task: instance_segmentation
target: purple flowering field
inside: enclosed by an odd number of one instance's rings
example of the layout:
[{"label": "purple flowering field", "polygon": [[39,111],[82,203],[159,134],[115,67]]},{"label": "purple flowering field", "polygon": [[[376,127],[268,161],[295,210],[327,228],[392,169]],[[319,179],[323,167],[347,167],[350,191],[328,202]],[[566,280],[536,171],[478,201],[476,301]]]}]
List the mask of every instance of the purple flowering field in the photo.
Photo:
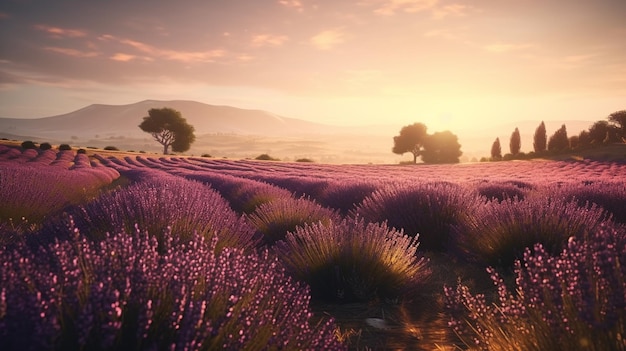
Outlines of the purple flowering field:
[{"label": "purple flowering field", "polygon": [[618,162],[541,160],[445,165],[339,165],[147,155],[93,156],[73,151],[23,149],[0,145],[0,348],[4,350],[362,350],[626,350],[626,164]]}]

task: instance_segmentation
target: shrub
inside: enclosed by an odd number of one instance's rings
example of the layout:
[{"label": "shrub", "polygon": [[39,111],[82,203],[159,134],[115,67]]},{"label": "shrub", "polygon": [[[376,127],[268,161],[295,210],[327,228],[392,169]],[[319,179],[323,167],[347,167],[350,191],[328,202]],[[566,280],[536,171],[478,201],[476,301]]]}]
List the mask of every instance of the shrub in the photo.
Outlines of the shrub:
[{"label": "shrub", "polygon": [[281,260],[296,278],[310,285],[313,297],[342,302],[367,301],[377,298],[396,298],[412,289],[421,281],[428,276],[429,271],[426,267],[426,260],[416,255],[418,244],[416,239],[404,235],[400,232],[390,229],[384,224],[368,224],[362,219],[351,219],[339,222],[315,223],[297,228],[295,232],[287,234],[285,241],[278,242],[275,247]]},{"label": "shrub", "polygon": [[211,155],[207,153],[204,153],[200,156],[203,157],[209,158],[213,157]]},{"label": "shrub", "polygon": [[594,203],[611,213],[615,221],[626,224],[626,211],[623,210],[626,208],[626,184],[620,181],[614,182],[601,180],[601,181],[586,182],[582,184],[578,183],[566,183],[559,187],[546,190],[554,196],[562,197],[568,200],[575,200],[581,207],[588,203]]},{"label": "shrub", "polygon": [[626,244],[624,232],[601,227],[590,240],[570,239],[565,250],[561,254],[553,256],[539,244],[532,250],[526,249],[522,260],[515,263],[515,289],[510,291],[503,280],[493,269],[489,269],[497,291],[498,301],[491,305],[484,294],[472,295],[468,287],[460,284],[455,288],[445,287],[445,298],[451,326],[466,345],[473,350],[624,350],[626,343],[624,332],[626,321]]},{"label": "shrub", "polygon": [[329,181],[323,192],[317,197],[317,201],[324,206],[338,210],[342,214],[347,214],[359,204],[368,196],[372,194],[377,188],[372,182],[345,180]]},{"label": "shrub", "polygon": [[87,152],[85,149],[81,148],[77,150],[77,154],[86,154]]},{"label": "shrub", "polygon": [[503,201],[505,199],[511,199],[515,198],[520,199],[524,199],[529,191],[532,187],[528,184],[520,182],[508,181],[503,182],[483,182],[476,187],[479,194],[489,200]]},{"label": "shrub", "polygon": [[261,154],[254,159],[257,160],[262,160],[275,161],[279,161],[279,159],[274,158],[267,154]]},{"label": "shrub", "polygon": [[[143,180],[110,193],[106,193],[87,204],[68,209],[67,213],[73,217],[76,223],[91,240],[102,240],[106,234],[122,228],[127,232],[132,232],[136,225],[142,230],[147,231],[158,239],[158,243],[163,243],[165,231],[169,228],[185,241],[189,240],[195,232],[207,238],[219,237],[217,248],[230,247],[253,248],[257,241],[253,239],[254,230],[245,219],[234,213],[219,193],[209,187],[197,182],[159,173],[146,177],[146,172],[140,172],[144,176],[136,177],[128,173],[124,174],[131,179],[138,178]],[[48,226],[46,233],[54,232],[63,223],[53,222]]]},{"label": "shrub", "polygon": [[312,163],[315,162],[311,159],[307,158],[299,158],[298,160],[297,158],[295,162]]},{"label": "shrub", "polygon": [[108,236],[96,244],[80,236],[78,229],[70,226],[72,238],[38,249],[20,245],[14,250],[0,251],[0,342],[6,350],[31,349],[62,350],[149,350],[280,349],[290,350],[345,349],[333,336],[333,320],[323,321],[315,326],[311,324],[310,295],[307,287],[295,282],[287,276],[279,261],[265,253],[247,255],[242,250],[229,248],[216,255],[216,242],[195,234],[189,245],[178,242],[168,233],[165,242],[165,254],[159,255],[156,240],[139,231]]},{"label": "shrub", "polygon": [[334,220],[339,220],[339,215],[334,211],[324,207],[306,198],[290,198],[279,198],[266,203],[261,204],[255,211],[247,216],[250,222],[263,236],[263,243],[270,245],[285,238],[287,232],[293,231],[299,226],[303,226],[307,224],[320,222],[328,224]]},{"label": "shrub", "polygon": [[264,179],[275,185],[293,192],[295,196],[307,196],[316,199],[322,194],[323,194],[328,184],[328,180],[327,179],[312,177],[292,176],[280,177],[263,175],[258,177],[259,178]]},{"label": "shrub", "polygon": [[420,235],[420,244],[423,249],[428,250],[441,251],[447,247],[450,237],[451,228],[471,212],[474,207],[478,205],[479,199],[475,194],[462,187],[448,183],[425,183],[407,184],[391,184],[378,190],[363,200],[363,202],[352,212],[372,222],[380,222],[387,221],[389,226],[399,229],[403,229],[405,234],[412,236]]},{"label": "shrub", "polygon": [[32,141],[25,141],[21,143],[21,147],[24,149],[37,149],[37,145]]},{"label": "shrub", "polygon": [[48,150],[52,149],[52,145],[50,143],[46,142],[42,143],[41,143],[39,147],[42,150]]},{"label": "shrub", "polygon": [[287,190],[267,183],[245,179],[240,179],[240,183],[238,185],[228,196],[232,208],[236,211],[242,213],[251,214],[261,205],[278,199],[291,198],[291,193]]},{"label": "shrub", "polygon": [[119,149],[117,147],[113,146],[106,146],[105,145],[104,150],[111,151],[119,151]]},{"label": "shrub", "polygon": [[58,148],[60,150],[66,151],[68,150],[72,150],[71,146],[67,144],[60,144]]},{"label": "shrub", "polygon": [[465,217],[454,229],[455,246],[459,253],[470,261],[493,266],[511,267],[515,260],[521,258],[525,249],[533,246],[537,243],[541,243],[546,250],[554,254],[560,252],[570,237],[583,238],[607,221],[607,213],[595,205],[580,208],[576,202],[568,202],[558,198],[533,198],[528,200],[506,199],[501,202],[491,201],[480,207],[473,215]]}]

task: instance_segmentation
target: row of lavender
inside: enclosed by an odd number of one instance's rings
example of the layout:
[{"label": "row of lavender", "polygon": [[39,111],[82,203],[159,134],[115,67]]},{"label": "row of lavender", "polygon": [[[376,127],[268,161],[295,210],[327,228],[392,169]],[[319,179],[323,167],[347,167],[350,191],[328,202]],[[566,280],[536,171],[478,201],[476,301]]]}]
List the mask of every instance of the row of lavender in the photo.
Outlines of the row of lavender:
[{"label": "row of lavender", "polygon": [[[354,166],[324,166],[196,159],[154,159],[140,157],[101,159],[99,163],[113,168],[132,184],[66,210],[82,233],[79,237],[66,229],[69,218],[54,216],[47,219],[29,241],[8,252],[20,254],[11,260],[34,262],[36,257],[54,257],[56,240],[82,247],[91,260],[111,251],[95,249],[87,253],[89,245],[107,245],[122,239],[106,233],[149,233],[156,241],[147,251],[152,255],[162,255],[203,242],[211,242],[215,257],[202,262],[214,266],[221,253],[239,249],[244,261],[251,256],[275,254],[277,274],[308,283],[313,297],[344,301],[414,296],[428,275],[428,265],[417,250],[417,237],[423,250],[446,251],[473,264],[506,267],[524,254],[526,248],[542,242],[546,256],[556,257],[564,247],[584,246],[590,237],[617,250],[617,255],[589,255],[577,273],[585,277],[596,274],[593,287],[612,294],[612,299],[587,294],[589,286],[576,281],[555,295],[567,300],[577,292],[598,307],[596,320],[606,321],[609,340],[623,329],[624,315],[607,316],[606,310],[618,306],[624,300],[623,259],[623,227],[603,209],[613,206],[616,213],[624,206],[624,185],[607,179],[594,179],[590,174],[620,174],[621,165],[582,164],[586,183],[575,179],[559,186],[510,179],[481,181],[482,168],[464,168],[464,178],[452,182],[456,169],[437,168],[446,182],[433,182],[429,168]],[[206,302],[202,314],[187,305],[159,303],[164,317],[177,307],[180,316],[215,330],[215,335],[166,333],[163,325],[176,325],[157,317],[161,329],[139,323],[133,311],[148,315],[156,298],[150,298],[149,309],[143,293],[124,295],[121,283],[110,285],[110,280],[104,282],[88,281],[83,285],[108,286],[110,303],[120,308],[92,324],[81,345],[92,345],[108,335],[110,345],[146,346],[142,342],[165,345],[192,337],[203,345],[235,334],[220,322],[232,325],[230,311]],[[77,311],[92,308],[103,296],[81,292],[89,298],[74,304],[51,297],[47,290],[59,291],[42,279],[36,279],[38,290],[27,285],[31,300],[18,300],[23,291],[2,291],[4,302],[10,294],[22,308],[35,300],[34,316],[48,315],[46,306],[54,306],[52,316],[64,316],[65,324],[52,320],[43,330],[65,336],[59,345],[76,339]],[[446,290],[454,320],[468,320],[472,327],[465,326],[466,340],[479,340],[481,347],[494,343],[491,330],[476,325],[478,319],[464,318],[459,313],[475,315],[484,305],[461,302],[474,297],[465,290]],[[300,331],[291,329],[289,335],[302,335],[310,345],[322,343],[333,344],[329,324],[324,324],[317,339],[306,333],[309,324],[285,319],[285,323],[304,326]],[[115,275],[116,266],[99,262],[79,267],[86,277],[95,275],[89,269],[101,269],[100,276]],[[126,289],[145,280],[149,270],[142,265],[142,272],[122,275]],[[195,282],[164,300],[190,301],[189,293],[198,289]],[[529,308],[508,318],[517,321],[547,310]],[[273,312],[277,307],[266,301],[269,295],[260,294],[254,304]],[[257,309],[249,315],[247,323],[269,324]],[[18,267],[6,265],[2,273],[19,281]],[[63,263],[37,268],[58,276]],[[574,178],[576,165],[566,167],[559,180]],[[255,332],[242,328],[243,338],[239,345],[248,345]],[[244,291],[257,291],[259,286],[240,286],[233,296],[246,295]],[[511,295],[500,303],[523,305]],[[545,326],[546,331],[568,324],[562,321]],[[535,264],[518,271],[534,275]],[[127,255],[120,262],[142,262]],[[586,203],[586,199],[595,199],[602,207]],[[532,176],[543,177],[537,168],[532,168]],[[296,289],[294,295],[307,296],[308,292]],[[526,262],[531,262],[535,253],[527,253]],[[385,173],[389,168],[395,171],[396,178]],[[541,280],[538,286],[550,287],[549,282]],[[508,334],[528,329],[515,329],[514,323]],[[570,328],[558,337],[577,332]],[[423,171],[424,177],[407,174]],[[305,316],[307,305],[299,304]],[[459,312],[459,304],[470,310]],[[34,247],[47,253],[33,253]],[[135,338],[127,336],[130,330],[136,334]],[[463,324],[454,326],[461,333]],[[21,285],[11,279],[7,284]],[[10,304],[5,302],[5,316]],[[254,301],[249,295],[242,300]],[[558,170],[548,167],[553,175]]]},{"label": "row of lavender", "polygon": [[[0,341],[4,349],[159,349],[186,350],[209,349],[273,349],[309,350],[345,348],[335,338],[333,320],[315,321],[309,306],[310,290],[306,285],[294,280],[277,257],[266,250],[257,250],[260,241],[252,227],[231,209],[226,201],[210,187],[154,170],[128,170],[121,172],[126,184],[113,191],[106,190],[90,199],[63,204],[62,211],[51,211],[41,218],[30,220],[31,228],[16,228],[11,225],[13,218],[2,221],[1,235],[4,239],[0,255]],[[76,168],[60,168],[50,163],[22,161],[25,157],[11,157],[0,160],[1,201],[16,197],[16,203],[31,201],[30,196],[9,190],[31,185],[21,181],[30,173],[37,173],[40,188],[60,186],[70,193],[89,184],[84,171]],[[65,200],[41,191],[40,201]],[[58,183],[60,173],[72,179],[72,183]],[[94,167],[119,174],[115,169],[104,166]],[[20,215],[31,216],[29,209],[22,207]]]},{"label": "row of lavender", "polygon": [[[98,162],[93,162],[84,154],[79,154],[74,151],[42,150],[29,149],[25,150],[0,145],[0,163],[2,167],[0,177],[0,228],[18,231],[22,227],[27,227],[35,225],[51,214],[60,211],[68,205],[83,203],[95,197],[103,187],[111,185],[121,175],[115,169],[105,166]],[[7,241],[6,236],[0,239],[0,243]]]},{"label": "row of lavender", "polygon": [[[469,262],[483,266],[515,267],[517,294],[509,293],[496,272],[492,271],[501,298],[493,306],[480,295],[472,296],[466,286],[446,289],[447,303],[452,313],[452,325],[465,342],[482,349],[490,349],[509,345],[511,337],[518,337],[519,349],[542,349],[566,343],[574,348],[603,349],[625,349],[624,322],[626,244],[624,231],[626,199],[626,186],[623,181],[626,169],[621,163],[606,164],[594,162],[529,162],[513,164],[518,176],[482,178],[486,170],[481,167],[465,168],[462,180],[455,168],[431,170],[426,165],[411,177],[404,168],[393,175],[382,173],[394,167],[373,167],[379,174],[372,177],[360,166],[308,166],[242,161],[224,161],[193,159],[140,159],[112,160],[114,167],[126,169],[154,169],[211,184],[263,234],[265,244],[273,244],[293,273],[326,298],[338,297],[367,298],[374,292],[388,294],[381,286],[391,286],[394,294],[416,285],[406,277],[424,278],[426,269],[389,278],[393,283],[375,274],[364,284],[366,272],[376,272],[376,267],[365,265],[368,269],[343,279],[353,283],[341,285],[331,272],[311,274],[311,267],[323,265],[322,255],[333,255],[329,243],[346,237],[363,239],[364,235],[351,236],[347,227],[356,227],[359,232],[369,232],[345,219],[343,229],[333,226],[342,217],[382,224],[387,228],[397,228],[412,237],[418,237],[422,249],[449,252]],[[568,277],[569,281],[537,278],[538,276]],[[484,319],[485,311],[497,315],[498,319]],[[429,174],[443,174],[436,183]],[[543,336],[539,338],[526,338],[529,333]],[[399,252],[407,253],[409,245],[405,245]],[[411,266],[423,264],[421,260],[411,262]],[[324,284],[333,288],[325,290],[318,287]],[[353,180],[357,173],[361,180]]]}]

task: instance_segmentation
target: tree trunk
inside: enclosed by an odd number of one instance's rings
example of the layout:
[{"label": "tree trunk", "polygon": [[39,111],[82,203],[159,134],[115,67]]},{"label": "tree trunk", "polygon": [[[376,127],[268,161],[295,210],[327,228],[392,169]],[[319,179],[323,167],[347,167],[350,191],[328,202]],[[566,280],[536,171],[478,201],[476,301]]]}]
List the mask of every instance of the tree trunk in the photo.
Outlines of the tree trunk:
[{"label": "tree trunk", "polygon": [[165,144],[163,145],[164,147],[164,155],[168,155],[168,152],[169,144]]}]

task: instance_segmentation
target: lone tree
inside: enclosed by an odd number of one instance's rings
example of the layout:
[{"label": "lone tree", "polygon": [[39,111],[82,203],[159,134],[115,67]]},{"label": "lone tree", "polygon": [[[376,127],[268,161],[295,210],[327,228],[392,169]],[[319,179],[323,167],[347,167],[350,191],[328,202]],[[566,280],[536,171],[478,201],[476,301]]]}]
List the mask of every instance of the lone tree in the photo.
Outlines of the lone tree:
[{"label": "lone tree", "polygon": [[425,163],[459,163],[459,157],[462,155],[461,146],[458,141],[458,137],[449,131],[444,131],[442,132],[437,132],[431,135],[428,135],[424,141],[422,155],[422,161]]},{"label": "lone tree", "polygon": [[565,124],[563,124],[560,129],[557,130],[550,138],[548,144],[548,150],[556,152],[564,151],[570,148],[570,147]]},{"label": "lone tree", "polygon": [[516,127],[510,138],[510,151],[512,155],[516,155],[520,152],[521,146],[521,140],[520,133],[517,127]]},{"label": "lone tree", "polygon": [[534,142],[533,144],[535,153],[540,153],[546,151],[547,141],[547,135],[545,125],[543,121],[540,124],[537,128],[534,135]]},{"label": "lone tree", "polygon": [[492,145],[491,150],[491,159],[494,160],[498,160],[502,159],[501,149],[501,145],[499,139],[500,138],[496,138]]},{"label": "lone tree", "polygon": [[194,127],[188,124],[179,111],[169,108],[162,108],[158,109],[154,108],[148,111],[149,116],[144,117],[142,122],[139,126],[142,130],[152,135],[156,141],[163,145],[164,150],[163,153],[168,155],[168,150],[171,145],[173,152],[182,152],[187,151],[195,140]]},{"label": "lone tree", "polygon": [[414,123],[414,124],[406,126],[402,128],[399,135],[394,137],[394,145],[392,149],[393,153],[402,155],[407,152],[411,152],[414,157],[413,163],[417,163],[417,157],[421,155],[424,142],[427,137],[427,127],[421,123]]}]

